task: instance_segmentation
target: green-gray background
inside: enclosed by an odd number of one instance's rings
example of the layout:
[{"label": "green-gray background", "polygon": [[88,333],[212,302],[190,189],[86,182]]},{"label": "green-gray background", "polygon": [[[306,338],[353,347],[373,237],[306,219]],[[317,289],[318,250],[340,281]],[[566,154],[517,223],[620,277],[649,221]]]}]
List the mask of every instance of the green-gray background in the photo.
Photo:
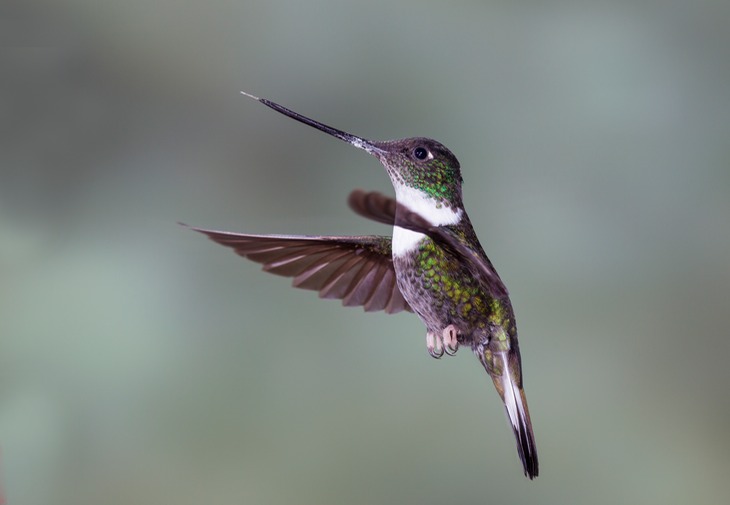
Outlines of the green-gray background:
[{"label": "green-gray background", "polygon": [[[729,502],[730,402],[729,332],[730,232],[730,5],[727,1],[481,2],[288,0],[134,1],[6,2],[0,10],[0,339],[0,481],[10,504],[516,504],[716,504]],[[524,479],[501,405],[487,377],[468,350],[436,362],[426,355],[422,325],[414,316],[370,314],[298,290],[175,223],[179,220],[201,226],[260,233],[388,233],[387,228],[358,218],[345,209],[346,193],[355,187],[392,191],[375,159],[238,95],[240,89],[263,95],[334,126],[377,139],[422,135],[442,140],[462,161],[467,206],[485,248],[509,287],[518,316],[526,383],[540,453],[541,475],[534,483]]]}]

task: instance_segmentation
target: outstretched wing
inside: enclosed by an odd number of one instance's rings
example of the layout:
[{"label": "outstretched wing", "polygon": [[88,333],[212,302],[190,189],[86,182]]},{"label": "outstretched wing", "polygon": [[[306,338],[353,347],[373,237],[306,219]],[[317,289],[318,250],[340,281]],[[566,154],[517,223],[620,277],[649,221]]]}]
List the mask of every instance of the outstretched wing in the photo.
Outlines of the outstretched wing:
[{"label": "outstretched wing", "polygon": [[321,298],[342,299],[345,306],[363,306],[366,312],[384,310],[387,314],[411,309],[398,289],[392,259],[390,238],[377,236],[343,236],[251,235],[209,230],[192,227],[190,228],[204,234],[217,243],[234,249],[237,254],[263,265],[263,271],[294,278],[292,286],[318,291]]},{"label": "outstretched wing", "polygon": [[[437,244],[463,260],[464,264],[489,292],[492,296],[500,298],[508,296],[508,291],[490,261],[480,248],[475,249],[473,245],[478,242],[474,235],[470,225],[466,227],[434,226],[427,220],[417,213],[398,203],[394,199],[377,192],[366,192],[362,190],[355,190],[349,195],[348,202],[349,206],[358,214],[369,219],[386,224],[394,225],[427,235]],[[466,233],[472,235],[467,238]]]}]

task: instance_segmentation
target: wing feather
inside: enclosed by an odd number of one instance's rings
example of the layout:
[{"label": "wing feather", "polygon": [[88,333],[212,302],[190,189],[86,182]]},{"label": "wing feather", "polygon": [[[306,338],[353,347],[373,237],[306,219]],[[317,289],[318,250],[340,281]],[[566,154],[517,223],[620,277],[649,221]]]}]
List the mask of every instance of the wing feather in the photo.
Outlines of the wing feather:
[{"label": "wing feather", "polygon": [[394,224],[396,212],[397,204],[395,200],[378,192],[368,192],[358,189],[351,192],[348,198],[348,204],[354,212],[363,217],[391,226]]},{"label": "wing feather", "polygon": [[340,298],[345,306],[363,306],[366,311],[383,311],[390,313],[412,310],[398,289],[393,267],[390,238],[377,236],[316,236],[240,234],[190,227],[220,244],[231,248],[239,255],[263,265],[265,271],[282,276],[293,277],[293,285],[299,288],[319,291],[320,298]]}]

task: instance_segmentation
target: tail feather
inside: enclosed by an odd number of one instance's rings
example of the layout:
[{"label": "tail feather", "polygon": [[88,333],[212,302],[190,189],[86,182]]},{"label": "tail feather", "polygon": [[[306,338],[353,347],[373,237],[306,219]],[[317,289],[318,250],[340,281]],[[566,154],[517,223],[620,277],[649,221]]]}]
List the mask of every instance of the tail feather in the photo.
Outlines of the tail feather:
[{"label": "tail feather", "polygon": [[512,387],[505,390],[505,404],[508,417],[516,438],[518,454],[523,465],[525,475],[533,480],[539,473],[537,452],[528,409],[523,388],[518,388],[515,384],[511,384]]},{"label": "tail feather", "polygon": [[472,349],[490,376],[499,395],[505,406],[508,419],[515,436],[518,454],[523,466],[525,476],[532,479],[538,476],[539,470],[537,451],[530,416],[524,391],[522,387],[521,359],[516,337],[510,339],[501,327],[499,332],[476,339],[472,344]]},{"label": "tail feather", "polygon": [[528,408],[524,391],[518,381],[521,375],[518,371],[510,369],[507,353],[498,353],[502,359],[502,374],[492,376],[496,387],[504,402],[508,418],[516,439],[518,454],[523,465],[524,473],[528,478],[533,479],[538,476],[539,468],[537,452]]}]

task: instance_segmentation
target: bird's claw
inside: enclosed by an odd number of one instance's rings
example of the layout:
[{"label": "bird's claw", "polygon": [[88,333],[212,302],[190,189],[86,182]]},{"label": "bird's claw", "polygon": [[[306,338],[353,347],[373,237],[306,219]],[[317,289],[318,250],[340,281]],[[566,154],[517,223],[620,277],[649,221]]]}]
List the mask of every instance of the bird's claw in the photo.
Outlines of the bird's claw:
[{"label": "bird's claw", "polygon": [[429,353],[433,358],[437,359],[441,358],[445,353],[450,356],[454,356],[459,346],[457,338],[457,333],[456,329],[452,324],[443,329],[440,335],[438,333],[429,331],[426,335],[426,339],[427,349]]},{"label": "bird's claw", "polygon": [[434,332],[428,331],[426,335],[426,343],[427,349],[430,355],[435,359],[439,359],[443,356],[444,352],[444,348],[443,343],[440,337]]}]

